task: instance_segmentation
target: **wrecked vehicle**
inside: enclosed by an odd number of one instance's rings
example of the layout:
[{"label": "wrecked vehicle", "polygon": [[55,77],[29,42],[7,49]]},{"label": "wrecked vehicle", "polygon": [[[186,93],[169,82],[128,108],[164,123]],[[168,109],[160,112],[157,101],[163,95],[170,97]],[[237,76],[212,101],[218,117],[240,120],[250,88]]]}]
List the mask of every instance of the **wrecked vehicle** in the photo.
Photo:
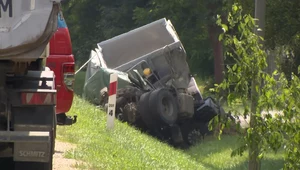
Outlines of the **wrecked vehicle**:
[{"label": "wrecked vehicle", "polygon": [[109,75],[112,73],[118,73],[118,86],[116,110],[116,117],[121,120],[129,123],[149,132],[151,134],[174,145],[181,145],[183,144],[192,145],[202,140],[204,135],[209,133],[208,127],[209,121],[218,115],[225,117],[227,115],[221,107],[211,98],[203,98],[194,78],[191,76],[189,67],[186,59],[187,57],[186,52],[175,30],[170,21],[164,18],[141,27],[108,40],[98,43],[98,49],[91,52],[90,61],[87,69],[84,90],[84,98],[96,104],[104,106],[107,102],[108,98],[107,92],[109,85]]}]

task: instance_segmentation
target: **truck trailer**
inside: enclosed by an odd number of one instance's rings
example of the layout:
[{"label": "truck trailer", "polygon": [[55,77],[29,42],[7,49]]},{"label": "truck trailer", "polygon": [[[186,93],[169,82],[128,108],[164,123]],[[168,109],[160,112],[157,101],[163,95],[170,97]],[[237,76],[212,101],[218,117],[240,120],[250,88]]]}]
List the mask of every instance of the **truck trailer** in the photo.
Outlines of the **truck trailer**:
[{"label": "truck trailer", "polygon": [[187,54],[183,45],[177,33],[170,20],[163,18],[140,27],[107,40],[98,43],[98,49],[91,53],[91,59],[86,72],[86,77],[84,89],[84,98],[98,105],[102,106],[106,109],[108,99],[109,83],[109,75],[113,73],[118,73],[118,86],[115,116],[120,120],[135,126],[144,131],[156,137],[173,145],[183,147],[188,147],[202,141],[204,137],[212,132],[208,129],[210,121],[217,117],[225,121],[229,118],[233,121],[233,117],[229,113],[225,113],[224,109],[211,97],[204,98],[201,93],[195,80],[191,73],[187,60]]},{"label": "truck trailer", "polygon": [[[60,7],[60,0],[21,0],[17,1],[9,0],[0,0],[0,161],[8,158],[12,159],[13,169],[19,170],[23,169],[38,170],[51,170],[54,151],[56,132],[56,116],[55,112],[56,102],[55,73],[45,66],[45,60],[49,54],[49,41],[57,29],[58,15],[61,12]],[[7,169],[1,166],[0,169]]]}]

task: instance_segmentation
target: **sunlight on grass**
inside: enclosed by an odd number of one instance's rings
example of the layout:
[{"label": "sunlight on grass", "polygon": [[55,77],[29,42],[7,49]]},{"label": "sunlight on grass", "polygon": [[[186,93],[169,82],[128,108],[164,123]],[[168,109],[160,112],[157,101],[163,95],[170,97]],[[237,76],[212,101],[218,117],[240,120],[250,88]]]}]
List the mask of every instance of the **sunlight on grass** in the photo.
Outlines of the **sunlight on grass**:
[{"label": "sunlight on grass", "polygon": [[82,95],[84,85],[85,79],[85,71],[79,71],[75,76],[74,90],[75,94],[76,94],[80,96]]},{"label": "sunlight on grass", "polygon": [[[238,136],[222,136],[221,140],[214,140],[206,141],[202,144],[191,148],[186,152],[198,161],[202,163],[205,167],[213,169],[234,170],[247,170],[247,154],[249,153],[245,152],[243,156],[239,156],[231,157],[232,150],[238,148]],[[267,170],[273,170],[277,169],[278,170],[283,167],[283,154],[281,153],[276,154],[272,153],[268,153],[265,158],[262,162],[262,169]]]},{"label": "sunlight on grass", "polygon": [[78,123],[70,127],[58,127],[58,139],[78,144],[78,148],[74,151],[69,152],[67,155],[68,157],[82,160],[91,166],[86,169],[199,169],[203,169],[203,166],[199,163],[195,162],[189,155],[184,154],[180,151],[174,149],[165,144],[160,142],[153,138],[141,133],[141,132],[127,125],[117,121],[115,129],[111,131],[106,130],[106,120],[103,112],[84,101],[76,97],[74,101],[70,114],[78,114]]},{"label": "sunlight on grass", "polygon": [[[224,136],[221,141],[217,140],[213,138],[204,140],[205,142],[186,151],[175,149],[127,125],[127,124],[116,121],[116,125],[114,130],[110,131],[106,130],[106,117],[104,113],[89,103],[75,96],[72,108],[69,113],[71,115],[78,114],[78,122],[72,126],[58,127],[58,132],[57,136],[59,140],[66,141],[77,144],[77,148],[68,152],[66,157],[77,159],[86,163],[75,166],[80,169],[98,170],[99,169],[168,169],[207,170],[235,169],[240,170],[246,169],[247,165],[246,160],[246,156],[230,158],[231,150],[237,146],[235,142],[237,138],[233,136]],[[268,170],[279,169],[282,167],[282,155],[278,155],[270,154],[263,163],[264,169]]]}]

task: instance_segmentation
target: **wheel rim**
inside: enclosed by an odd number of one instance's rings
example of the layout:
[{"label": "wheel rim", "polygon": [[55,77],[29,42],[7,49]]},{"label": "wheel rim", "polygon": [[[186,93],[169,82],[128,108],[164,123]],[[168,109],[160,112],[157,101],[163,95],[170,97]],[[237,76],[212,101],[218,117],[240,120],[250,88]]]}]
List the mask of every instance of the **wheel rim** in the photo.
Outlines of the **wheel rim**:
[{"label": "wheel rim", "polygon": [[189,132],[187,138],[188,138],[188,142],[190,145],[194,145],[201,142],[202,140],[202,135],[200,131],[201,130],[194,129],[193,130]]},{"label": "wheel rim", "polygon": [[128,103],[130,104],[125,105],[124,109],[124,113],[126,116],[127,121],[130,123],[134,123],[136,120],[136,114],[137,110],[136,109],[136,105],[132,104],[134,103]]}]

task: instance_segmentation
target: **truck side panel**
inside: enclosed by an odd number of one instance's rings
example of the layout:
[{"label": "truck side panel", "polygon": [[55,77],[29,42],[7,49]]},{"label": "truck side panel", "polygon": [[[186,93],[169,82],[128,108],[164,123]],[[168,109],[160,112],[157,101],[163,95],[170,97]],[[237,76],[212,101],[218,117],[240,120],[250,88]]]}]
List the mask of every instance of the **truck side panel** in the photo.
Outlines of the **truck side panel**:
[{"label": "truck side panel", "polygon": [[[56,112],[57,114],[64,113],[68,112],[70,110],[73,100],[72,78],[68,80],[66,80],[72,76],[72,73],[74,77],[75,68],[75,64],[74,57],[72,54],[72,46],[70,34],[66,23],[61,13],[59,13],[58,18],[58,29],[52,37],[49,44],[49,55],[46,62],[47,67],[54,71],[56,77],[55,77],[57,93],[57,101]],[[68,85],[67,83],[72,83]]]},{"label": "truck side panel", "polygon": [[64,75],[63,70],[64,64],[70,63],[68,64],[74,65],[74,59],[73,55],[50,55],[47,59],[47,65],[50,69],[54,71],[56,78],[55,76],[57,94],[57,98],[56,113],[64,113],[68,112],[72,105],[74,92],[68,89],[64,82]]}]

